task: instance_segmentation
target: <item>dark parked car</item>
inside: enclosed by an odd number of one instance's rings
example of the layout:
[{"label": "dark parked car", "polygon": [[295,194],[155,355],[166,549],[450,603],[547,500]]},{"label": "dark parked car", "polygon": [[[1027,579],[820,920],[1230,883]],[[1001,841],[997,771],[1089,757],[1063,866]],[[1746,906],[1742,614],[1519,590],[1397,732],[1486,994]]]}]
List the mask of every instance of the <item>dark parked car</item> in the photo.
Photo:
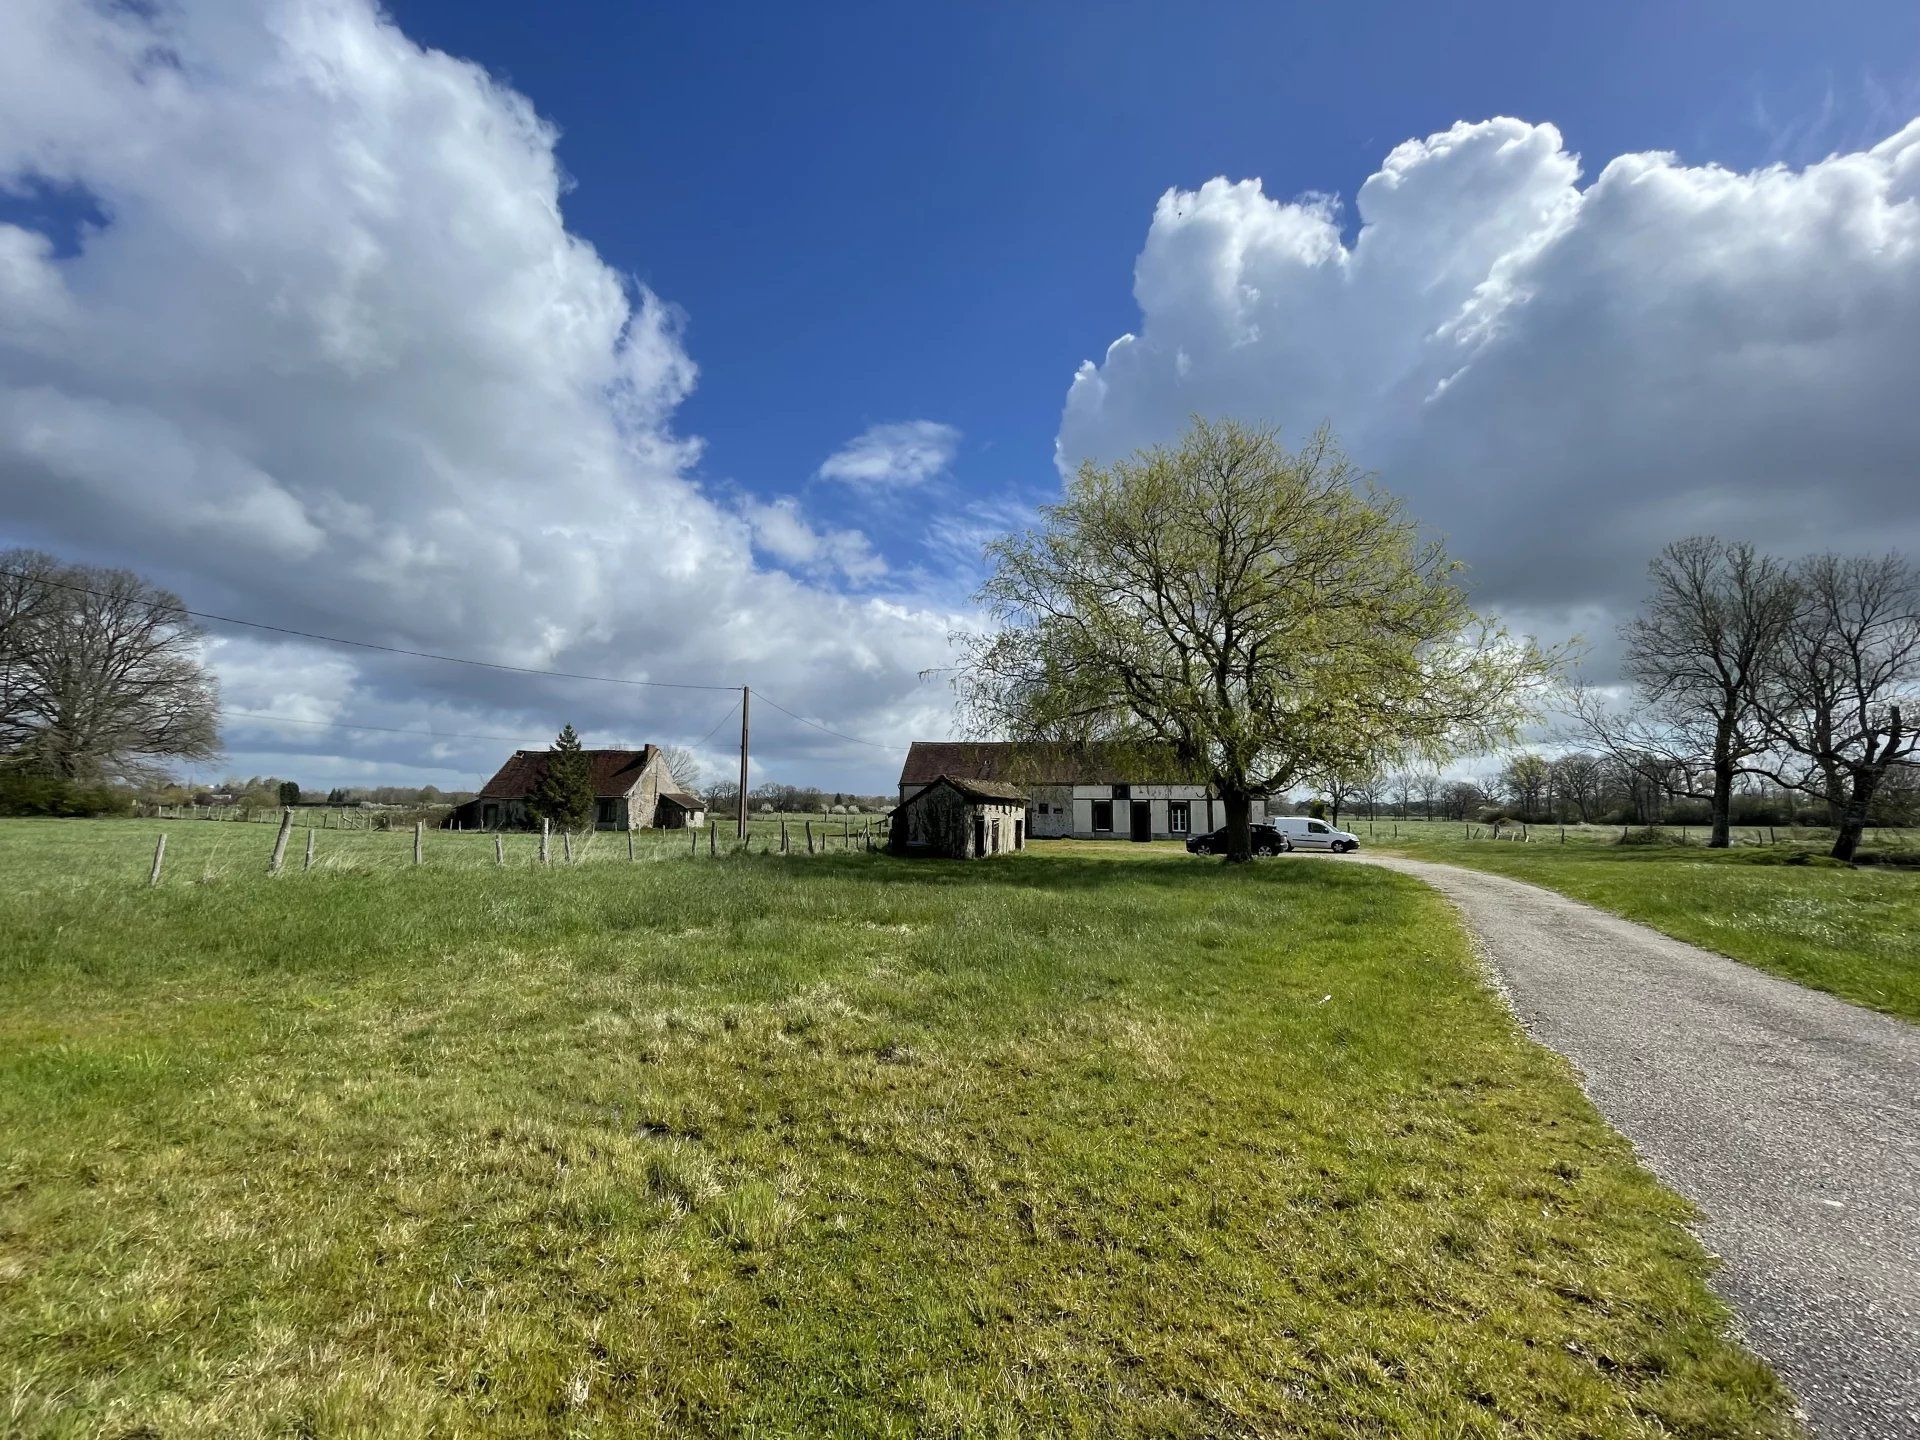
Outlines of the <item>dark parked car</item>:
[{"label": "dark parked car", "polygon": [[[1294,848],[1291,841],[1271,825],[1257,823],[1250,825],[1251,850],[1254,855],[1277,855],[1289,852]],[[1201,855],[1225,853],[1228,847],[1228,828],[1223,826],[1209,833],[1190,836],[1184,844],[1188,852]]]}]

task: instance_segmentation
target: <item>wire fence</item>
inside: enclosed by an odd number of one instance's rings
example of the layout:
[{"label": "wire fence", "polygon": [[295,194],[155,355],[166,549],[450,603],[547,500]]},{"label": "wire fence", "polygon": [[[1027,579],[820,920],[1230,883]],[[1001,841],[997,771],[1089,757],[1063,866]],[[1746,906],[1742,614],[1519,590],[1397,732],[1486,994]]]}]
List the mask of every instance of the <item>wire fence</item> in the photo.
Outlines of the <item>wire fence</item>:
[{"label": "wire fence", "polygon": [[[399,822],[379,813],[316,807],[226,814],[244,807],[162,806],[146,819],[195,823],[187,833],[222,833],[229,837],[214,847],[197,846],[189,865],[214,866],[221,873],[252,865],[269,873],[320,870],[353,871],[418,867],[458,870],[571,867],[668,861],[701,862],[743,855],[775,855],[799,858],[883,852],[888,842],[888,823],[880,816],[756,815],[742,838],[730,822],[674,829],[500,830],[453,830],[420,818]],[[154,837],[149,885],[162,885],[170,872],[167,830]]]},{"label": "wire fence", "polygon": [[[1380,817],[1357,820],[1345,816],[1342,823],[1367,839],[1386,841],[1476,841],[1528,844],[1583,845],[1652,843],[1707,847],[1712,828],[1702,824],[1629,824],[1500,822],[1427,819],[1420,817]],[[1793,825],[1735,825],[1730,828],[1730,843],[1737,847],[1805,846],[1831,844],[1835,833],[1831,828]],[[1869,827],[1862,843],[1889,850],[1920,849],[1920,832],[1902,827]]]}]

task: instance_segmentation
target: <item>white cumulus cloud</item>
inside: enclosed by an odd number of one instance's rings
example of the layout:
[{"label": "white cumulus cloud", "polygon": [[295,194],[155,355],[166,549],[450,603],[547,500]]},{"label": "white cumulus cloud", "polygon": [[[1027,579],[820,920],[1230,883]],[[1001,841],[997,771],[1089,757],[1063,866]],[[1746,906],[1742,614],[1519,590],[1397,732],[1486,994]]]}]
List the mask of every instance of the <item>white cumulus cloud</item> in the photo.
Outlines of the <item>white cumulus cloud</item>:
[{"label": "white cumulus cloud", "polygon": [[1646,559],[1670,538],[1705,529],[1792,551],[1820,545],[1873,550],[1920,543],[1920,209],[1920,120],[1875,146],[1807,166],[1740,173],[1653,153],[1614,158],[1588,184],[1555,127],[1497,118],[1399,145],[1357,191],[1355,237],[1345,240],[1335,200],[1275,200],[1254,180],[1169,191],[1157,205],[1134,275],[1142,324],[1080,370],[1068,393],[1056,448],[1062,467],[1173,438],[1193,412],[1279,424],[1296,439],[1323,420],[1471,564],[1481,598],[1548,626],[1615,613],[1639,594]]},{"label": "white cumulus cloud", "polygon": [[825,570],[857,583],[874,580],[885,574],[888,566],[874,551],[865,533],[852,529],[816,528],[803,514],[795,497],[782,497],[768,503],[748,502],[743,511],[753,529],[755,543],[762,551],[780,561],[807,570]]},{"label": "white cumulus cloud", "polygon": [[863,487],[898,487],[918,485],[944,472],[952,464],[962,433],[954,426],[926,419],[873,425],[849,441],[819,466],[817,477]]},{"label": "white cumulus cloud", "polygon": [[[811,532],[793,510],[749,520],[688,478],[699,445],[671,428],[675,407],[697,380],[675,308],[614,270],[564,223],[555,133],[526,99],[470,64],[414,44],[369,0],[268,0],[147,6],[12,0],[0,53],[0,186],[70,197],[83,222],[71,246],[16,226],[0,226],[0,538],[136,567],[176,586],[202,607],[301,628],[527,665],[639,678],[763,684],[789,706],[859,736],[944,731],[948,706],[916,676],[944,659],[952,617],[931,605],[848,596],[818,577],[876,574],[856,535]],[[430,711],[465,730],[544,733],[570,718],[590,736],[680,741],[707,729],[725,696],[543,681],[360,654],[346,676],[305,666],[282,703],[305,719],[323,681],[353,699],[324,713],[385,723]],[[764,751],[776,769],[882,780],[894,759],[768,718]],[[755,529],[773,554],[812,546],[813,580],[754,564]],[[253,707],[272,710],[271,667],[250,650],[241,691]],[[500,747],[476,744],[455,767],[486,774]]]}]

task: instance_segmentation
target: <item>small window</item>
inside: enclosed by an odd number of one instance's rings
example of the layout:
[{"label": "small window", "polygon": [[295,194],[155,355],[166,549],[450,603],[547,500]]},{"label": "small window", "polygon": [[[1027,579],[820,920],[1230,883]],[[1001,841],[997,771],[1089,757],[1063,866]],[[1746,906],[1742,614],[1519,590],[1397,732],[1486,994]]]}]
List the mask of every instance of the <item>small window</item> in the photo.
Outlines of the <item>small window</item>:
[{"label": "small window", "polygon": [[1179,834],[1189,833],[1190,827],[1190,802],[1176,801],[1168,804],[1168,828],[1170,833]]},{"label": "small window", "polygon": [[1330,833],[1330,827],[1324,823],[1316,820],[1310,820],[1308,823],[1308,829],[1310,833],[1322,834]]},{"label": "small window", "polygon": [[1096,832],[1111,832],[1113,828],[1113,805],[1110,800],[1092,801],[1092,829]]}]

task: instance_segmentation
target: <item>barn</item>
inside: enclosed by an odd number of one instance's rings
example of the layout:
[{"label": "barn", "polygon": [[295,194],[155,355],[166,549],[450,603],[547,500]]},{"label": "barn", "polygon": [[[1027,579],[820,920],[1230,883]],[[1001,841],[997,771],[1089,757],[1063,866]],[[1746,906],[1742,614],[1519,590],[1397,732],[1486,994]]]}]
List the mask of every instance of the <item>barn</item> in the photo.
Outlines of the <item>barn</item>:
[{"label": "barn", "polygon": [[[1092,742],[1081,744],[962,741],[914,741],[898,778],[902,806],[941,776],[972,785],[1018,785],[1028,797],[1025,834],[1034,838],[1065,837],[1085,839],[1180,840],[1225,824],[1225,807],[1205,779],[1177,761],[1170,750]],[[1272,813],[1267,797],[1255,797],[1251,815],[1256,824]]]},{"label": "barn", "polygon": [[[706,824],[705,807],[698,798],[683,792],[667,767],[659,747],[649,744],[640,749],[584,749],[594,793],[594,827],[605,830],[696,827]],[[446,823],[451,828],[488,830],[526,828],[536,823],[527,803],[545,776],[550,750],[516,750],[473,799],[456,808]]]},{"label": "barn", "polygon": [[890,849],[894,854],[970,859],[1025,849],[1027,796],[1019,787],[1001,782],[965,780],[941,775],[922,787],[894,811]]}]

